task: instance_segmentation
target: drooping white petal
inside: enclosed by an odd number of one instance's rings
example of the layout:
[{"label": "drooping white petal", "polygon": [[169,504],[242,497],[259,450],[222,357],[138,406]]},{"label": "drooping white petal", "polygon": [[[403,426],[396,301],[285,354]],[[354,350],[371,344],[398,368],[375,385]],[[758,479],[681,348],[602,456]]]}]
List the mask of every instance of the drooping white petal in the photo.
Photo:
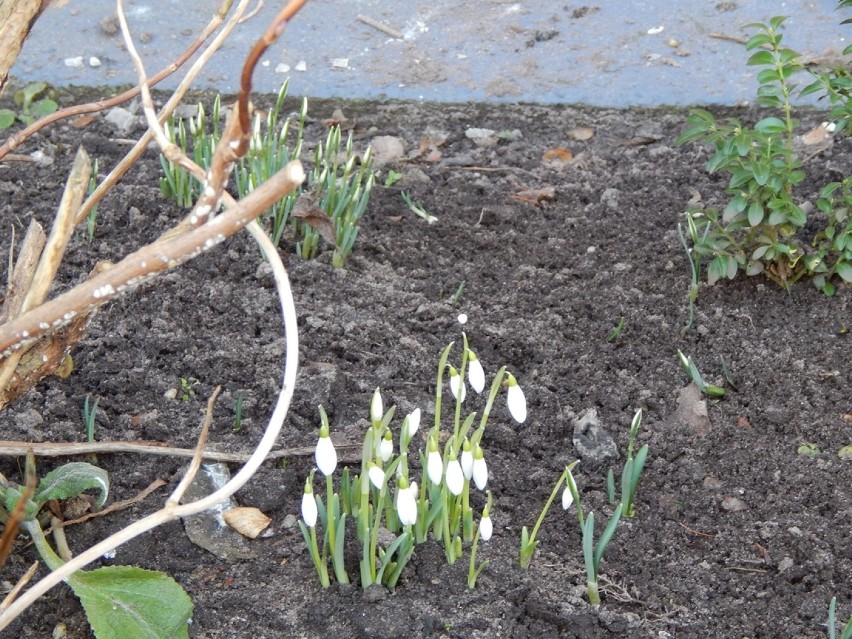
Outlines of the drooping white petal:
[{"label": "drooping white petal", "polygon": [[468,480],[472,478],[474,465],[474,460],[472,452],[468,449],[467,450],[463,449],[462,454],[460,460],[461,465],[464,476]]},{"label": "drooping white petal", "polygon": [[376,422],[380,422],[384,415],[383,406],[383,402],[379,388],[377,387],[374,392],[372,398],[370,412],[371,421]]},{"label": "drooping white petal", "polygon": [[398,488],[397,495],[397,511],[400,522],[403,526],[413,525],[416,521],[417,517],[417,504],[411,485],[404,488]]},{"label": "drooping white petal", "polygon": [[379,455],[383,462],[387,462],[390,458],[393,453],[393,443],[391,438],[387,437],[383,437],[379,445],[378,450]]},{"label": "drooping white petal", "polygon": [[479,528],[480,536],[483,541],[487,541],[491,538],[493,531],[493,525],[490,516],[486,516],[488,517],[483,517],[480,521]]},{"label": "drooping white petal", "polygon": [[419,407],[418,407],[408,415],[408,422],[409,436],[413,437],[419,428],[421,417],[421,411]]},{"label": "drooping white petal", "polygon": [[459,393],[461,394],[460,401],[464,402],[466,395],[466,390],[465,385],[459,374],[455,371],[455,375],[451,373],[449,381],[450,389],[454,398],[459,399]]},{"label": "drooping white petal", "polygon": [[464,476],[458,459],[451,459],[448,463],[446,475],[446,484],[449,491],[455,496],[460,495],[464,486]]},{"label": "drooping white petal", "polygon": [[562,497],[562,504],[563,510],[568,510],[573,502],[573,496],[569,488],[568,489],[567,485],[563,492]]},{"label": "drooping white petal", "polygon": [[324,437],[320,436],[315,451],[315,458],[316,464],[319,469],[325,476],[329,476],[335,471],[338,459],[336,451],[330,437],[326,436]]},{"label": "drooping white petal", "polygon": [[427,461],[427,474],[430,481],[435,485],[440,485],[443,474],[443,462],[440,454],[437,450],[428,452]]},{"label": "drooping white petal", "polygon": [[488,476],[487,464],[483,456],[481,456],[481,449],[478,449],[477,454],[474,458],[473,465],[473,479],[476,486],[479,490],[483,490],[487,484]]},{"label": "drooping white petal", "polygon": [[301,507],[301,511],[304,522],[308,527],[313,528],[316,524],[318,512],[315,496],[312,492],[304,492],[302,498]]},{"label": "drooping white petal", "polygon": [[485,376],[483,368],[480,362],[471,351],[471,357],[468,364],[468,380],[473,390],[478,394],[482,392],[485,386]]},{"label": "drooping white petal", "polygon": [[374,487],[380,490],[383,487],[385,479],[385,474],[381,468],[374,464],[372,464],[368,471],[368,475],[370,480]]},{"label": "drooping white petal", "polygon": [[520,386],[516,384],[508,386],[507,399],[507,404],[512,417],[520,424],[524,423],[527,417],[527,409],[525,396]]}]

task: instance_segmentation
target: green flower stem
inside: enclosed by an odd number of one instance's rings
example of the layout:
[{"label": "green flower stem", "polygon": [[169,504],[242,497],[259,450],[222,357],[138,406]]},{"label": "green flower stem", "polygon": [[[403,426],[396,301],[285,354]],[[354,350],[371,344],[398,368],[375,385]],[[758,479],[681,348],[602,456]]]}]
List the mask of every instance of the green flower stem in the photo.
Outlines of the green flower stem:
[{"label": "green flower stem", "polygon": [[532,532],[525,541],[522,537],[522,543],[520,551],[520,564],[522,568],[527,568],[531,561],[533,553],[537,544],[536,540],[536,536],[543,522],[544,518],[549,510],[562,484],[566,479],[569,470],[566,469],[560,476],[536,522]]},{"label": "green flower stem", "polygon": [[35,546],[45,564],[52,570],[56,570],[65,563],[59,555],[52,548],[46,538],[37,519],[32,519],[22,522],[25,528],[32,539]]},{"label": "green flower stem", "polygon": [[448,358],[453,345],[452,341],[444,350],[439,360],[438,372],[437,376],[435,397],[436,396],[434,424],[433,430],[436,439],[440,430],[443,387],[443,380]]}]

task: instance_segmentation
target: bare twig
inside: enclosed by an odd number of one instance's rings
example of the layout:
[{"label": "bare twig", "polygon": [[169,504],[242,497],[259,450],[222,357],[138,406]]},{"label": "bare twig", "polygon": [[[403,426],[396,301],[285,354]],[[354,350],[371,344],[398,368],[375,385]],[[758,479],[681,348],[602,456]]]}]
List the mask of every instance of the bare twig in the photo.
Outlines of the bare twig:
[{"label": "bare twig", "polygon": [[[194,454],[194,449],[169,446],[159,442],[129,442],[115,441],[62,443],[58,442],[35,443],[20,441],[0,440],[0,456],[22,456],[31,448],[37,457],[53,457],[98,454],[141,454],[168,457],[191,458]],[[207,448],[202,455],[205,460],[235,463],[245,462],[251,458],[251,453],[241,453],[221,452]],[[265,459],[270,460],[314,455],[315,448],[311,446],[278,449],[270,452]],[[362,445],[335,441],[334,444],[340,456],[352,455],[354,460],[359,458]]]},{"label": "bare twig", "polygon": [[9,592],[0,605],[0,612],[4,612],[15,599],[23,588],[32,578],[35,574],[41,562],[35,561]]},{"label": "bare twig", "polygon": [[[165,122],[180,102],[185,93],[211,57],[220,47],[240,21],[251,0],[240,0],[232,15],[220,32],[202,53],[189,70],[173,94],[158,114],[159,122]],[[125,157],[103,180],[83,204],[77,220],[79,224],[103,198],[106,194],[126,173],[135,163],[154,138],[154,133],[148,130]]]},{"label": "bare twig", "polygon": [[184,476],[166,503],[166,507],[173,507],[179,504],[184,493],[194,479],[201,466],[203,455],[208,437],[210,425],[212,421],[212,414],[216,399],[221,391],[221,386],[216,386],[208,401],[205,417],[195,450],[189,467]]},{"label": "bare twig", "polygon": [[[114,97],[87,104],[61,109],[38,120],[21,131],[9,137],[0,148],[0,159],[7,157],[9,153],[37,132],[55,122],[75,116],[102,111],[126,102],[137,96],[140,90],[138,86]],[[201,46],[221,24],[231,7],[233,0],[224,0],[211,20],[195,40],[177,59],[150,78],[149,85],[154,86],[177,71]]]},{"label": "bare twig", "polygon": [[357,20],[382,32],[396,39],[403,39],[404,37],[402,33],[375,20],[367,16],[360,15],[357,16]]}]

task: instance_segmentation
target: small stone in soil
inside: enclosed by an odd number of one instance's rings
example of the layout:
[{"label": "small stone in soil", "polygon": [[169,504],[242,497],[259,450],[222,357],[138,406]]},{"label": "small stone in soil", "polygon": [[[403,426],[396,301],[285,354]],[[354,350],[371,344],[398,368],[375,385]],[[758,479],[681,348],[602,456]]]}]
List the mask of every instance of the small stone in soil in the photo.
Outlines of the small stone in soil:
[{"label": "small stone in soil", "polygon": [[594,466],[599,465],[607,460],[617,457],[618,451],[614,440],[603,428],[600,423],[595,409],[590,409],[574,422],[573,443],[577,452],[582,459]]}]

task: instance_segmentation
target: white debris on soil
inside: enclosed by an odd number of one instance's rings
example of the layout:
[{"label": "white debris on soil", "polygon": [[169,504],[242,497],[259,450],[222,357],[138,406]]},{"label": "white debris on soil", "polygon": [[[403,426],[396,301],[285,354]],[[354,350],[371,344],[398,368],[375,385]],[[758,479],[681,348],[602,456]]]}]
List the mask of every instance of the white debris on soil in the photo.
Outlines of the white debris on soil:
[{"label": "white debris on soil", "polygon": [[349,58],[335,58],[331,60],[331,66],[336,69],[349,69]]},{"label": "white debris on soil", "polygon": [[100,59],[99,58],[95,56],[91,56],[88,62],[90,67],[95,68],[100,67],[102,63]]},{"label": "white debris on soil", "polygon": [[647,34],[650,35],[656,35],[662,33],[664,30],[664,26],[657,26],[659,27],[655,27],[648,29]]},{"label": "white debris on soil", "polygon": [[488,147],[496,146],[499,140],[498,136],[496,131],[490,129],[478,128],[468,128],[465,132],[466,137],[479,146]]},{"label": "white debris on soil", "polygon": [[78,56],[74,57],[65,58],[64,61],[65,66],[71,68],[82,68],[84,65],[83,56]]},{"label": "white debris on soil", "polygon": [[136,121],[136,116],[126,109],[121,107],[115,107],[109,111],[105,117],[105,120],[114,126],[120,133],[125,134],[130,132],[134,126]]},{"label": "white debris on soil", "polygon": [[279,63],[275,68],[275,73],[277,73],[284,74],[289,72],[291,68],[289,65],[283,63]]},{"label": "white debris on soil", "polygon": [[307,70],[307,68],[306,61],[302,60],[301,60],[295,64],[294,70],[297,71],[303,72]]}]

